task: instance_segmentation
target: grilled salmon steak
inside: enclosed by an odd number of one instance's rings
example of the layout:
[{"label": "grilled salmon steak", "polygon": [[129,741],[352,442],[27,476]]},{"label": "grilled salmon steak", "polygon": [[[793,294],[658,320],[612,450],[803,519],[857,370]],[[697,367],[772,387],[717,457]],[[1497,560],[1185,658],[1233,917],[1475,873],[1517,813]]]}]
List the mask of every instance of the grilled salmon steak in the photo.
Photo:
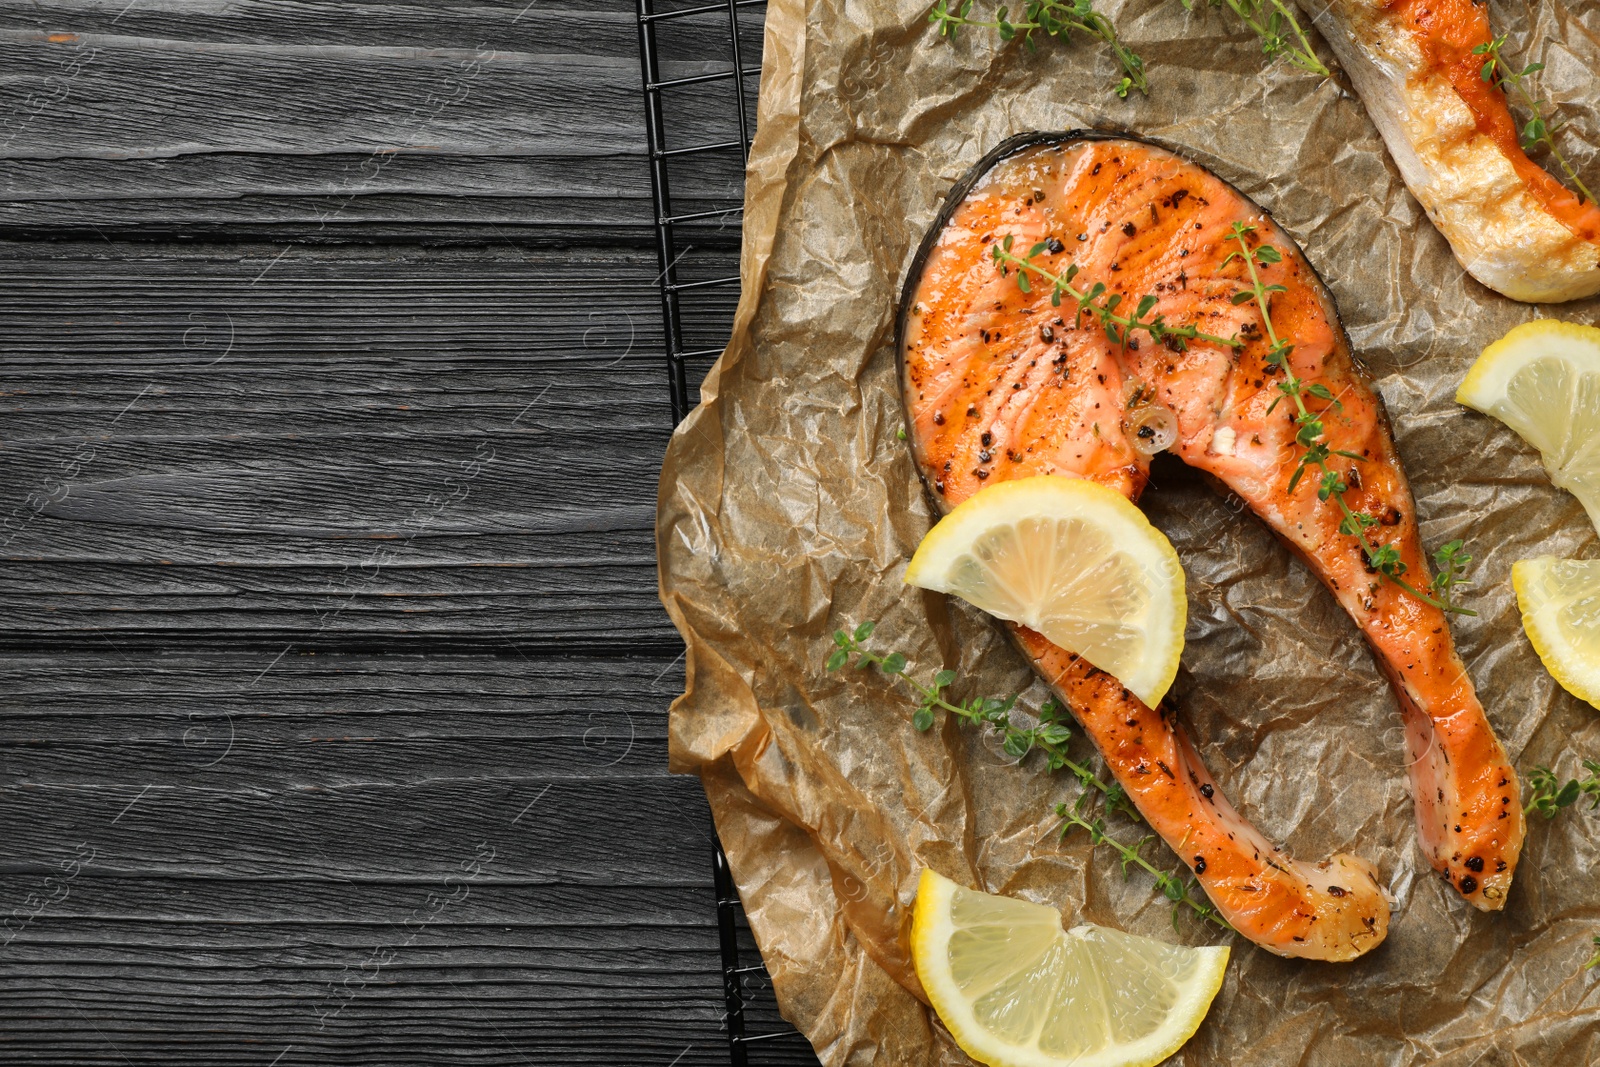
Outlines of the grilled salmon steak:
[{"label": "grilled salmon steak", "polygon": [[1525,154],[1503,90],[1481,76],[1492,39],[1487,4],[1479,0],[1332,0],[1315,19],[1354,84],[1407,184],[1451,246],[1461,265],[1485,286],[1522,301],[1566,301],[1600,293],[1600,207],[1573,194]]},{"label": "grilled salmon steak", "polygon": [[[1166,447],[1241,498],[1325,583],[1368,640],[1400,700],[1421,842],[1435,868],[1474,906],[1502,908],[1524,835],[1517,781],[1456,653],[1444,612],[1372,569],[1356,537],[1342,532],[1338,497],[1319,499],[1318,469],[1291,485],[1305,448],[1297,439],[1296,409],[1279,388],[1287,372],[1301,378],[1309,408],[1322,410],[1324,444],[1351,457],[1329,454],[1349,509],[1372,517],[1368,544],[1393,546],[1410,582],[1429,585],[1415,509],[1380,401],[1355,365],[1330,296],[1293,241],[1247,198],[1204,169],[1149,143],[1091,133],[1017,139],[1000,147],[951,196],[906,280],[897,348],[915,458],[938,508],[948,511],[989,482],[1045,474],[1092,479],[1138,500],[1155,450]],[[1013,625],[1014,636],[1042,675],[1062,696],[1149,824],[1188,865],[1228,921],[1257,944],[1282,955],[1348,961],[1384,938],[1390,909],[1370,863],[1345,854],[1319,865],[1293,861],[1265,840],[1226,801],[1169,707],[1149,708],[1110,677],[1030,630]],[[1082,293],[1101,283],[1127,313],[1155,298],[1145,315],[1216,338],[1156,342],[1148,332],[1128,331],[1114,342],[1102,323],[1070,297],[1056,304],[1047,275],[1034,271],[1024,292],[1015,263],[994,257],[1010,237],[1008,253],[1059,279],[1077,267],[1073,288]],[[1234,299],[1251,285],[1234,226],[1254,227],[1242,240],[1279,251],[1260,258],[1275,333],[1294,344],[1282,369],[1272,366],[1270,338],[1257,303]]]}]

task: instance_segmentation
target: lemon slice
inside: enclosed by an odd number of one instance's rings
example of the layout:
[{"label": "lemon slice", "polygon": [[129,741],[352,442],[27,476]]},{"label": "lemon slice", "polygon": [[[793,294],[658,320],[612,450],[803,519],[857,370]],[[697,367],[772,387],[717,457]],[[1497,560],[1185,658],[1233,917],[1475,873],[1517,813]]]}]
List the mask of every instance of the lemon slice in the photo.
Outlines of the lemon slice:
[{"label": "lemon slice", "polygon": [[1457,402],[1498,418],[1539,451],[1552,483],[1576,495],[1600,530],[1600,329],[1550,319],[1520,325],[1483,350],[1456,393]]},{"label": "lemon slice", "polygon": [[1183,645],[1186,607],[1184,574],[1169,540],[1124,496],[1094,482],[1046,474],[1005,482],[980,490],[941,520],[922,540],[904,575],[908,584],[955,595],[996,616],[1028,627],[1116,678],[1148,706],[1156,706],[1175,678]]},{"label": "lemon slice", "polygon": [[922,872],[914,908],[912,946],[916,972],[942,1022],[965,1052],[992,1067],[1151,1067],[1176,1052],[1200,1025],[1222,983],[1229,954],[1228,947],[1188,948],[1090,925],[1063,930],[1060,913],[1046,906],[967,889],[927,868]]},{"label": "lemon slice", "polygon": [[1600,560],[1566,560],[1549,557],[1541,557],[1513,563],[1512,580],[1526,633],[1547,670],[1570,693],[1600,709]]}]

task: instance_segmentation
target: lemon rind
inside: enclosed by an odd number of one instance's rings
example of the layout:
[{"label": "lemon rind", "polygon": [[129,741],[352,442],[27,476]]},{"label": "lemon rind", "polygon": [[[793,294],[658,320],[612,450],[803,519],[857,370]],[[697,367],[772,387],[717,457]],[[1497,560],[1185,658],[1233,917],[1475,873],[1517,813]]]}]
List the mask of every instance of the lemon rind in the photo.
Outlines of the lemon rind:
[{"label": "lemon rind", "polygon": [[1036,1048],[1015,1045],[993,1038],[976,1020],[967,1001],[960,994],[944,969],[935,970],[924,963],[942,956],[955,927],[949,921],[951,897],[960,885],[926,867],[921,874],[913,913],[912,952],[915,970],[938,1016],[960,1048],[978,1062],[995,1067],[1155,1067],[1178,1051],[1198,1030],[1223,982],[1230,951],[1226,946],[1195,948],[1199,963],[1194,979],[1185,985],[1181,998],[1168,1012],[1168,1019],[1176,1021],[1130,1044],[1111,1047],[1096,1054],[1065,1059],[1045,1054]]},{"label": "lemon rind", "polygon": [[906,567],[904,583],[940,592],[952,593],[944,580],[960,550],[993,523],[993,512],[1016,500],[1033,506],[1018,508],[1007,520],[1093,516],[1115,534],[1118,545],[1153,574],[1166,574],[1168,595],[1152,597],[1152,604],[1159,604],[1146,630],[1147,640],[1165,650],[1165,655],[1147,657],[1142,670],[1132,677],[1117,679],[1149,707],[1155,707],[1174,683],[1181,661],[1187,618],[1186,580],[1178,555],[1166,536],[1125,496],[1096,482],[1059,475],[1040,475],[1003,482],[982,489],[942,518],[924,537]]},{"label": "lemon rind", "polygon": [[[1514,562],[1512,569],[1512,583],[1517,599],[1524,630],[1537,655],[1552,678],[1572,695],[1600,710],[1600,664],[1583,672],[1582,657],[1563,641],[1554,620],[1555,614],[1566,601],[1542,599],[1536,590],[1539,579],[1550,566],[1559,561],[1554,557],[1538,557]],[[1580,672],[1590,674],[1588,679],[1580,677]]]},{"label": "lemon rind", "polygon": [[[1456,392],[1457,402],[1486,414],[1496,415],[1495,409],[1513,377],[1532,360],[1551,354],[1548,347],[1536,343],[1557,338],[1581,343],[1590,357],[1576,357],[1585,361],[1580,368],[1586,372],[1600,373],[1600,328],[1550,319],[1542,319],[1519,325],[1483,349]],[[1574,349],[1564,346],[1558,357],[1574,362]]]}]

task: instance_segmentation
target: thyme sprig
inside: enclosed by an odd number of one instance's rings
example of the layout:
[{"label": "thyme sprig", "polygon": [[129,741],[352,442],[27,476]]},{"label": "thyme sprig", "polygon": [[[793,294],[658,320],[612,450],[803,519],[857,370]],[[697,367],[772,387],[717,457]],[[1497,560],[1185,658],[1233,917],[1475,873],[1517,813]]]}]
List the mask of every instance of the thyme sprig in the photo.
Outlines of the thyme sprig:
[{"label": "thyme sprig", "polygon": [[1149,88],[1142,58],[1120,41],[1112,21],[1093,8],[1092,0],[1026,0],[1020,20],[1012,22],[1008,7],[998,6],[993,21],[970,18],[975,0],[955,0],[956,6],[953,11],[951,0],[937,0],[929,16],[941,37],[954,39],[962,27],[993,28],[1003,41],[1009,42],[1020,35],[1031,52],[1036,49],[1035,33],[1068,41],[1074,30],[1102,41],[1109,47],[1123,74],[1112,90],[1123,99],[1132,89],[1148,95]]},{"label": "thyme sprig", "polygon": [[873,635],[877,623],[867,620],[851,630],[837,630],[832,637],[835,647],[826,662],[826,670],[837,671],[854,658],[856,670],[876,666],[883,674],[897,678],[916,693],[919,703],[912,722],[916,729],[924,732],[933,726],[936,710],[951,714],[966,725],[987,726],[1001,734],[1003,751],[1019,761],[1037,748],[1044,756],[1049,772],[1066,769],[1086,788],[1102,792],[1109,810],[1119,810],[1136,820],[1141,817],[1119,783],[1104,781],[1068,755],[1067,747],[1072,735],[1068,713],[1052,700],[1040,706],[1038,726],[1023,727],[1013,724],[1010,714],[1018,698],[975,697],[953,704],[943,694],[958,678],[949,668],[938,671],[928,686],[909,675],[907,658],[896,650],[882,655],[862,645]]},{"label": "thyme sprig", "polygon": [[1472,584],[1464,575],[1473,557],[1464,550],[1464,542],[1458,538],[1440,546],[1433,555],[1436,572],[1431,584],[1431,592],[1444,606],[1444,610],[1459,614],[1475,615],[1475,612],[1455,606],[1456,590],[1466,588]]},{"label": "thyme sprig", "polygon": [[1220,337],[1199,331],[1194,325],[1174,326],[1167,323],[1164,314],[1146,318],[1159,302],[1156,296],[1148,294],[1141,298],[1131,316],[1117,313],[1123,297],[1117,293],[1107,294],[1107,286],[1099,281],[1085,291],[1071,285],[1081,271],[1077,265],[1069,263],[1064,274],[1056,274],[1033,261],[1044,253],[1060,253],[1065,247],[1058,239],[1052,238],[1036,243],[1024,257],[1012,253],[1014,235],[1007,235],[992,246],[992,258],[1003,276],[1015,271],[1017,287],[1024,293],[1031,293],[1030,272],[1051,288],[1051,305],[1060,308],[1064,298],[1076,302],[1080,316],[1087,311],[1096,318],[1113,344],[1125,347],[1133,330],[1142,330],[1159,343],[1166,343],[1181,351],[1186,349],[1190,341],[1199,340],[1235,348],[1243,346],[1241,340]]},{"label": "thyme sprig", "polygon": [[1119,855],[1125,879],[1130,876],[1130,866],[1138,866],[1154,877],[1159,891],[1173,903],[1172,920],[1174,928],[1178,928],[1178,915],[1185,905],[1202,919],[1211,921],[1225,929],[1233,929],[1213,905],[1192,895],[1189,879],[1160,870],[1144,858],[1140,852],[1144,845],[1156,839],[1154,834],[1145,835],[1131,847],[1110,836],[1106,829],[1103,817],[1087,818],[1085,812],[1090,794],[1081,793],[1073,806],[1058,804],[1055,812],[1067,822],[1062,829],[1063,838],[1075,827],[1087,830],[1094,845],[1108,845]]},{"label": "thyme sprig", "polygon": [[1507,63],[1501,53],[1508,37],[1501,35],[1474,48],[1472,54],[1485,57],[1480,73],[1481,81],[1497,84],[1509,99],[1516,97],[1532,116],[1519,128],[1519,140],[1524,152],[1542,146],[1555,159],[1572,183],[1577,186],[1584,200],[1595,203],[1595,198],[1558,146],[1553,136],[1566,124],[1559,121],[1553,124],[1547,121],[1544,114],[1545,103],[1532,94],[1524,83],[1530,76],[1544,69],[1543,63],[1530,63],[1518,70]]},{"label": "thyme sprig", "polygon": [[1530,798],[1524,809],[1525,815],[1537,812],[1547,819],[1553,819],[1560,809],[1573,805],[1580,799],[1586,797],[1593,798],[1589,811],[1600,809],[1600,762],[1584,758],[1583,766],[1590,773],[1582,779],[1573,778],[1562,783],[1550,767],[1540,765],[1531,773],[1529,782]]},{"label": "thyme sprig", "polygon": [[[1537,765],[1529,777],[1529,799],[1524,808],[1524,815],[1541,814],[1547,820],[1553,819],[1561,809],[1572,806],[1585,797],[1591,798],[1590,811],[1600,810],[1600,761],[1585,759],[1581,762],[1588,774],[1582,778],[1572,778],[1563,782],[1549,766]],[[1583,964],[1586,971],[1600,966],[1600,934],[1591,938],[1597,952]]]},{"label": "thyme sprig", "polygon": [[[972,18],[974,0],[936,0],[928,18],[942,38],[953,39],[963,27],[991,28],[1007,43],[1020,36],[1031,51],[1036,49],[1036,34],[1068,41],[1075,30],[1107,43],[1124,74],[1112,90],[1124,99],[1132,89],[1148,95],[1144,60],[1120,40],[1111,21],[1093,8],[1092,0],[1025,0],[1019,17],[1013,18],[1007,6],[998,6],[992,19]],[[1329,71],[1317,58],[1308,37],[1287,0],[1208,0],[1208,7],[1228,7],[1261,41],[1264,55],[1284,58],[1294,67],[1316,76],[1329,77]],[[1193,10],[1195,0],[1181,0],[1186,9]]]},{"label": "thyme sprig", "polygon": [[[1272,294],[1287,291],[1284,286],[1263,284],[1258,267],[1282,262],[1281,252],[1267,243],[1252,247],[1247,239],[1256,227],[1236,221],[1227,237],[1241,246],[1227,255],[1221,268],[1238,258],[1246,265],[1250,286],[1233,294],[1233,304],[1256,303],[1269,344],[1264,362],[1283,377],[1275,386],[1279,394],[1266,409],[1269,415],[1286,398],[1295,405],[1296,443],[1304,449],[1286,487],[1291,496],[1308,470],[1316,469],[1318,500],[1335,502],[1342,515],[1338,533],[1356,538],[1369,567],[1417,599],[1446,612],[1475,616],[1476,612],[1454,603],[1455,589],[1467,584],[1463,574],[1472,557],[1463,552],[1459,539],[1441,547],[1433,556],[1440,569],[1424,593],[1404,577],[1408,569],[1394,543],[1374,544],[1367,532],[1381,521],[1366,511],[1354,511],[1343,496],[1350,489],[1347,480],[1328,464],[1333,455],[1364,463],[1365,456],[1331,447],[1325,439],[1324,414],[1342,409],[1340,401],[1320,382],[1307,383],[1293,372],[1289,359],[1295,345],[1278,335],[1271,316]],[[1313,413],[1305,403],[1308,397],[1326,402],[1326,406]]]},{"label": "thyme sprig", "polygon": [[[1261,40],[1263,54],[1272,57],[1282,56],[1293,66],[1307,73],[1323,77],[1330,77],[1330,72],[1317,58],[1308,38],[1289,5],[1279,0],[1209,0],[1209,7],[1220,7],[1225,3]],[[1193,10],[1193,0],[1181,0],[1186,9]]]},{"label": "thyme sprig", "polygon": [[1160,870],[1140,855],[1140,850],[1157,836],[1149,833],[1131,847],[1108,835],[1103,814],[1090,820],[1085,812],[1093,789],[1102,795],[1103,811],[1119,811],[1138,823],[1142,817],[1118,782],[1107,783],[1068,756],[1066,749],[1072,735],[1066,712],[1052,700],[1040,707],[1038,726],[1021,728],[1011,721],[1010,713],[1018,698],[975,697],[953,704],[943,695],[957,680],[956,672],[946,669],[938,671],[927,686],[908,674],[908,658],[896,651],[881,654],[863,646],[875,633],[876,623],[868,620],[849,630],[836,630],[826,669],[834,672],[853,662],[857,670],[876,667],[884,674],[898,679],[914,691],[920,701],[912,721],[917,730],[926,731],[934,725],[936,711],[944,711],[965,724],[989,727],[1001,733],[1005,752],[1019,761],[1037,747],[1045,756],[1048,771],[1069,770],[1084,788],[1072,808],[1060,803],[1055,810],[1064,821],[1062,837],[1074,826],[1087,830],[1094,845],[1109,845],[1120,857],[1125,879],[1134,865],[1154,876],[1158,890],[1173,903],[1173,924],[1184,907],[1226,929],[1232,929],[1213,905],[1191,894],[1191,884],[1186,878]]}]

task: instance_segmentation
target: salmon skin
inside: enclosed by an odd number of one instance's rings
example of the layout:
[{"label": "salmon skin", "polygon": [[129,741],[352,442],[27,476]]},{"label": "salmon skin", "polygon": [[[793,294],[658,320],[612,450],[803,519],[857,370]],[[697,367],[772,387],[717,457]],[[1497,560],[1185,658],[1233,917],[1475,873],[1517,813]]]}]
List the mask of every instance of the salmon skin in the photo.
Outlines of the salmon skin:
[{"label": "salmon skin", "polygon": [[[1400,699],[1421,843],[1434,867],[1479,909],[1503,907],[1524,834],[1517,780],[1474,694],[1442,613],[1371,571],[1355,539],[1340,532],[1337,502],[1319,500],[1314,476],[1288,489],[1300,455],[1292,403],[1281,402],[1258,307],[1233,300],[1249,284],[1229,234],[1236,221],[1255,227],[1248,241],[1275,246],[1282,261],[1260,267],[1263,284],[1283,286],[1270,303],[1276,332],[1295,343],[1287,362],[1294,374],[1339,399],[1324,412],[1325,442],[1362,460],[1334,459],[1349,483],[1347,503],[1380,519],[1373,536],[1395,546],[1413,582],[1429,582],[1414,506],[1380,401],[1356,366],[1329,292],[1291,239],[1249,199],[1203,168],[1154,144],[1096,131],[1013,138],[993,152],[953,191],[912,265],[904,288],[896,345],[913,456],[938,510],[946,512],[989,483],[1042,474],[1092,479],[1137,500],[1148,479],[1152,445],[1166,447],[1241,498],[1322,580],[1361,629]],[[1107,675],[1024,627],[1009,627],[1025,654],[1066,703],[1146,820],[1191,869],[1221,913],[1247,938],[1280,955],[1347,961],[1376,946],[1385,936],[1390,907],[1370,863],[1344,853],[1320,864],[1292,861],[1264,839],[1225,799],[1175,716],[1170,700],[1151,710]],[[1030,293],[997,267],[992,251],[1008,236],[1019,256],[1043,242],[1037,264],[1059,276],[1078,266],[1077,289],[1103,283],[1130,310],[1148,294],[1168,324],[1242,342],[1242,347],[1199,341],[1158,343],[1138,332],[1119,344],[1070,298],[1053,307],[1048,284],[1035,277]]]},{"label": "salmon skin", "polygon": [[1600,207],[1582,200],[1526,156],[1503,90],[1481,76],[1487,56],[1474,50],[1490,46],[1489,6],[1481,0],[1331,0],[1313,20],[1344,66],[1408,186],[1452,248],[1462,267],[1489,288],[1521,301],[1567,301],[1600,293]]}]

